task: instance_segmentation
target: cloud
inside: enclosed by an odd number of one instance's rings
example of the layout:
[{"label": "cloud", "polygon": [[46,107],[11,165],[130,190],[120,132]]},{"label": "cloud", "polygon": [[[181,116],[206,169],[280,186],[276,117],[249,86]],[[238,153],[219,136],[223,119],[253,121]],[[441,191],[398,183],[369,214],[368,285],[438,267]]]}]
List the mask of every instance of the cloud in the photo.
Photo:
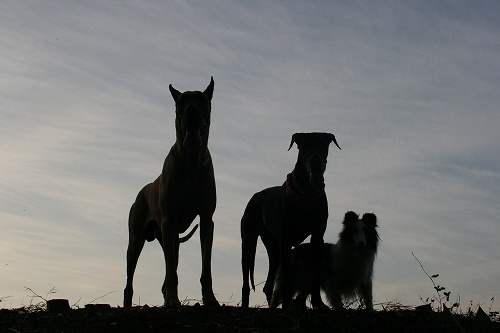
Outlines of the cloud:
[{"label": "cloud", "polygon": [[[180,1],[166,4],[143,2],[99,3],[5,3],[0,5],[1,42],[5,49],[0,55],[0,86],[2,158],[0,162],[0,219],[2,226],[0,245],[4,258],[0,265],[4,282],[0,295],[14,295],[13,307],[27,300],[24,285],[42,293],[54,286],[71,301],[88,301],[112,291],[105,301],[119,305],[124,285],[128,211],[139,189],[158,176],[164,159],[174,140],[174,104],[167,87],[170,83],[180,90],[204,90],[213,75],[215,82],[210,143],[217,179],[218,201],[213,262],[214,288],[220,300],[239,300],[241,286],[239,221],[250,195],[266,187],[281,184],[296,161],[297,149],[287,150],[293,132],[322,131],[335,133],[342,150],[331,148],[325,177],[331,217],[325,239],[334,243],[345,211],[375,212],[380,219],[382,243],[376,266],[375,297],[379,301],[399,299],[405,304],[419,304],[418,295],[428,296],[434,292],[410,252],[415,252],[429,271],[442,274],[442,285],[478,302],[494,297],[499,276],[496,251],[500,161],[497,152],[499,116],[497,41],[500,30],[496,4],[420,3],[416,4],[343,2],[249,4],[224,1],[194,4]],[[141,303],[160,304],[164,265],[160,248],[156,242],[146,245],[136,273],[135,288]],[[200,250],[198,236],[181,246],[180,295],[199,299]],[[256,265],[256,282],[265,279],[268,266],[264,248],[260,243]],[[265,304],[260,290],[251,296],[253,304]]]}]

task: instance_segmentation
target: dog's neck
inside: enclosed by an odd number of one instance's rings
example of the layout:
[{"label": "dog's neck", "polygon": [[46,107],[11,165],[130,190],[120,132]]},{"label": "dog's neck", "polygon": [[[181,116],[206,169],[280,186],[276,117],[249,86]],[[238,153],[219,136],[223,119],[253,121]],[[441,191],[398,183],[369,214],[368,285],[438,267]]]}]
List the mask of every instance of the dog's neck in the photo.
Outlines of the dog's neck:
[{"label": "dog's neck", "polygon": [[297,168],[297,166],[292,172],[288,174],[285,184],[286,192],[288,199],[297,206],[306,211],[312,208],[315,202],[324,195],[324,185],[320,188],[316,189],[310,184],[307,176],[307,172],[305,172],[305,168]]},{"label": "dog's neck", "polygon": [[313,187],[310,181],[309,176],[307,169],[300,160],[298,160],[291,174],[292,176],[293,185],[296,189],[298,191],[304,195],[309,196],[313,196],[320,192],[324,192],[324,184],[319,188]]},{"label": "dog's neck", "polygon": [[209,163],[211,158],[207,145],[206,140],[202,145],[201,149],[195,152],[191,152],[183,146],[182,142],[177,141],[175,145],[171,148],[171,153],[173,152],[176,157],[180,160],[180,165],[182,165],[184,170],[190,174],[197,174],[200,169],[201,169]]},{"label": "dog's neck", "polygon": [[363,269],[367,269],[367,264],[371,264],[368,267],[372,266],[377,254],[377,247],[373,248],[368,248],[363,252],[361,252],[354,246],[349,242],[344,240],[339,240],[335,245],[335,249],[334,249],[337,260],[337,270],[352,270],[353,267],[357,267],[356,271],[360,271]]}]

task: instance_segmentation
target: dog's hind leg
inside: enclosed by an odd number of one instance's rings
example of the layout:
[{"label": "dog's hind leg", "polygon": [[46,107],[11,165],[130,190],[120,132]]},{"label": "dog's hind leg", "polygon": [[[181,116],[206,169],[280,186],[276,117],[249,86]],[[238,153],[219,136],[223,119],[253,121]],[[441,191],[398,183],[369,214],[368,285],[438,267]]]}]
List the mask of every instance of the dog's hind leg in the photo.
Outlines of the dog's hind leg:
[{"label": "dog's hind leg", "polygon": [[333,293],[331,300],[331,304],[330,305],[336,310],[343,310],[344,308],[343,301],[342,303],[342,298],[340,290],[335,290]]},{"label": "dog's hind leg", "polygon": [[322,282],[321,287],[325,294],[327,299],[328,304],[335,310],[340,310],[344,309],[341,292],[339,288],[339,282],[336,278],[332,276],[328,276],[328,279]]},{"label": "dog's hind leg", "polygon": [[275,281],[272,297],[271,302],[269,307],[273,309],[277,308],[282,302],[282,290],[281,286],[282,284],[281,277],[281,273],[280,275],[278,271]]},{"label": "dog's hind leg", "polygon": [[129,218],[129,239],[127,253],[127,279],[126,286],[124,290],[124,307],[129,307],[132,305],[133,291],[133,278],[139,257],[143,248],[146,239],[144,231],[144,218],[138,208],[137,202],[132,205]]},{"label": "dog's hind leg", "polygon": [[[275,283],[276,275],[280,266],[280,248],[279,243],[270,233],[267,229],[261,233],[261,238],[266,248],[268,255],[269,265],[268,269],[268,273],[265,284],[263,290],[264,293],[269,306],[272,304],[273,292]],[[282,300],[282,296],[280,295],[280,299]]]},{"label": "dog's hind leg", "polygon": [[124,307],[128,307],[132,305],[133,289],[133,278],[139,257],[145,242],[145,239],[139,239],[137,240],[129,240],[129,245],[127,251],[127,281],[126,286],[124,292]]}]

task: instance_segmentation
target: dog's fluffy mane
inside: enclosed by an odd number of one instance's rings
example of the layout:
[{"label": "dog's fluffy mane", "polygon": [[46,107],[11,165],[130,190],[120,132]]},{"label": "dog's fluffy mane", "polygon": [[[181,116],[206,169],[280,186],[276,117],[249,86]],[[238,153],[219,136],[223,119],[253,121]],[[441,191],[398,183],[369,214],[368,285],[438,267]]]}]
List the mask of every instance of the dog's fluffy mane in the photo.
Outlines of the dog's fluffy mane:
[{"label": "dog's fluffy mane", "polygon": [[[380,239],[377,230],[377,219],[375,215],[371,213],[365,213],[360,220],[359,215],[351,211],[346,213],[343,223],[343,228],[339,234],[339,238],[338,242],[330,247],[331,255],[337,259],[329,263],[332,265],[328,268],[337,281],[337,286],[340,288],[343,299],[354,299],[362,296],[358,287],[361,282],[371,281],[373,274],[373,264],[375,260]],[[356,243],[354,238],[359,228],[362,228],[364,233],[366,242],[364,248],[360,248]],[[332,300],[328,299],[328,303],[332,304]],[[342,271],[342,275],[337,273]]]}]

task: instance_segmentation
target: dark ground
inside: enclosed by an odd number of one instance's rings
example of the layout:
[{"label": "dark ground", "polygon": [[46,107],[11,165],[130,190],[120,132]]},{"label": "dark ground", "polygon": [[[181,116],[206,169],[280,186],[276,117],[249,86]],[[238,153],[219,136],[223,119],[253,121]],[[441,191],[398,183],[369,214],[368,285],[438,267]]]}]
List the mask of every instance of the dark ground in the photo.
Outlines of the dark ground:
[{"label": "dark ground", "polygon": [[[197,305],[191,306],[183,306],[178,309],[167,309],[160,307],[152,307],[112,308],[107,305],[96,305],[86,308],[74,309],[58,314],[38,309],[0,309],[0,332],[171,332],[325,332],[450,332],[450,322],[444,314],[431,311],[420,311],[412,309],[393,309],[386,311],[378,311],[368,314],[362,310],[348,310],[340,312],[328,311],[323,312],[308,310],[293,313],[279,309],[256,308],[244,309],[238,307],[224,306],[217,308],[210,308]],[[475,332],[475,316],[454,315],[464,332]],[[495,331],[500,333],[500,322],[494,322]]]}]

